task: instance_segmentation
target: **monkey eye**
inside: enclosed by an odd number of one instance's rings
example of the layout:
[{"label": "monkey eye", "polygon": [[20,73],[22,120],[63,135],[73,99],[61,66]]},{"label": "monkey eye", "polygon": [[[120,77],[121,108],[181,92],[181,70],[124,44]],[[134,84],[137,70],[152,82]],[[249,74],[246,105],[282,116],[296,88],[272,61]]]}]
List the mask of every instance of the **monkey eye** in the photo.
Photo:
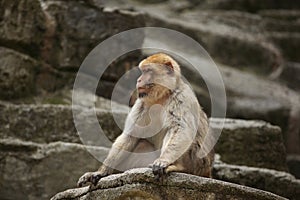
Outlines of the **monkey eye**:
[{"label": "monkey eye", "polygon": [[147,69],[142,70],[142,73],[147,73],[152,72],[154,71],[150,68],[145,68]]}]

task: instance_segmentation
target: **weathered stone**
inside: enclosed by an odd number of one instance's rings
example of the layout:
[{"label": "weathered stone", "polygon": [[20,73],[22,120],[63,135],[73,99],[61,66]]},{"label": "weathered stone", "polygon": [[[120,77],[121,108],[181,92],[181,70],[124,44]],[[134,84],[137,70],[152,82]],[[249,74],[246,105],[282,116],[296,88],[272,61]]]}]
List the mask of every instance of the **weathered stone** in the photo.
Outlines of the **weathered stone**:
[{"label": "weathered stone", "polygon": [[285,62],[285,66],[282,71],[279,77],[281,79],[291,88],[298,90],[300,90],[300,64],[298,63],[287,62],[286,64]]},{"label": "weathered stone", "polygon": [[296,179],[291,174],[284,172],[267,169],[243,166],[223,164],[215,164],[214,169],[214,178],[221,180],[226,181],[259,189],[271,192],[278,195],[285,197],[289,199],[295,200],[299,199],[300,195],[300,180]]},{"label": "weathered stone", "polygon": [[[104,8],[100,8],[89,6],[82,2],[72,1],[56,1],[48,0],[44,2],[44,10],[52,24],[47,29],[48,36],[45,39],[45,43],[49,44],[48,48],[45,48],[42,53],[42,58],[53,66],[62,69],[78,69],[83,60],[94,47],[108,37],[123,31],[134,28],[139,27],[144,25],[142,16],[138,13],[133,11]],[[133,35],[132,41],[129,37],[129,40],[133,43],[141,43],[143,40],[143,35]],[[101,53],[111,53],[115,50],[113,48]],[[118,48],[122,48],[120,43]]]},{"label": "weathered stone", "polygon": [[290,173],[294,175],[295,177],[299,179],[300,177],[300,156],[295,154],[293,154],[287,156],[287,164],[289,168]]},{"label": "weathered stone", "polygon": [[108,149],[101,147],[97,148],[87,147],[77,144],[57,142],[48,144],[40,144],[12,139],[2,140],[1,138],[0,143],[0,193],[2,199],[46,200],[59,191],[72,187],[75,187],[78,179],[81,175],[87,171],[94,171],[101,164],[87,152],[85,148],[90,148],[97,156],[101,161],[105,158],[108,152]]},{"label": "weathered stone", "polygon": [[[169,13],[164,14],[150,13],[153,10],[149,10],[147,24],[149,26],[161,26],[173,29],[184,33],[190,36],[201,44],[213,58],[222,63],[227,64],[233,67],[242,68],[249,68],[253,71],[263,74],[267,74],[271,72],[283,62],[279,51],[275,48],[273,44],[267,41],[264,37],[260,37],[235,27],[229,26],[214,20],[206,20],[205,17],[201,20],[202,15],[198,15],[187,18],[175,16]],[[222,47],[222,51],[219,50],[220,46]]]},{"label": "weathered stone", "polygon": [[38,65],[38,62],[32,58],[26,55],[22,54],[10,49],[0,47],[0,92],[1,94],[0,98],[7,100],[16,98],[25,97],[35,92],[34,80],[35,78],[35,71]]},{"label": "weathered stone", "polygon": [[293,9],[300,8],[299,4],[295,1],[291,0],[288,0],[283,2],[275,0],[262,1],[258,0],[241,0],[237,1],[233,0],[212,0],[210,1],[205,1],[201,4],[200,5],[201,8],[208,9],[216,9],[237,10],[241,10],[253,12],[264,9],[280,9],[278,8],[287,9]]},{"label": "weathered stone", "polygon": [[186,199],[190,200],[203,199],[250,199],[285,199],[281,197],[268,192],[263,192],[263,191],[247,187],[224,182],[212,179],[204,178],[181,173],[173,173],[166,179],[162,182],[157,182],[154,178],[151,169],[143,168],[126,171],[126,172],[122,174],[113,175],[102,179],[95,187],[88,187],[76,189],[71,189],[54,196],[51,200],[70,199],[79,199],[84,200],[105,199],[109,200],[120,199],[147,199],[151,200],[170,199]]},{"label": "weathered stone", "polygon": [[286,141],[287,137],[285,133],[287,130],[289,121],[290,109],[288,106],[284,105],[277,100],[269,98],[259,98],[237,97],[228,97],[228,106],[229,108],[227,112],[227,116],[232,118],[245,119],[252,119],[263,120],[271,123],[280,126],[284,134],[283,135],[284,140]]},{"label": "weathered stone", "polygon": [[62,71],[56,69],[46,63],[42,63],[40,67],[36,76],[35,85],[36,83],[37,92],[39,95],[43,94],[42,90],[43,91],[54,93],[56,91],[61,91],[64,87],[73,85],[76,75],[74,72]]},{"label": "weathered stone", "polygon": [[[287,170],[286,161],[286,155],[280,128],[261,121],[248,121],[240,120],[226,119],[222,133],[219,139],[215,148],[216,152],[220,154],[223,162],[241,165],[260,167],[285,171]],[[214,130],[218,130],[220,125],[222,121],[218,119],[211,119],[212,126]]]},{"label": "weathered stone", "polygon": [[294,51],[300,46],[300,33],[284,33],[272,32],[267,34],[267,37],[276,44],[276,45],[281,51],[283,55],[287,60],[296,62],[300,62],[300,54],[298,51]]},{"label": "weathered stone", "polygon": [[[116,138],[121,132],[119,126],[119,121],[124,122],[127,113],[124,109],[115,111],[115,115],[118,117],[118,126],[112,116],[110,110],[95,110],[99,121],[94,122],[93,117],[94,109],[81,109],[75,107],[73,111],[76,117],[76,127],[79,128],[80,136],[79,138],[73,120],[72,110],[70,106],[43,105],[39,106],[27,105],[13,105],[5,106],[1,105],[0,109],[3,114],[0,120],[2,125],[1,130],[1,134],[2,138],[7,138],[12,137],[21,139],[26,141],[30,141],[46,143],[56,141],[60,141],[81,143],[80,139],[84,140],[85,144],[110,147],[111,143],[106,143],[105,135],[112,140]],[[222,156],[225,162],[277,169],[282,170],[286,170],[285,157],[285,152],[280,129],[263,122],[252,121],[232,120],[228,119],[225,123],[225,127],[217,145],[217,150]],[[219,129],[218,119],[212,119],[212,128]],[[97,130],[98,122],[105,134],[94,133],[93,130]],[[103,101],[103,108],[107,101]],[[80,129],[86,131],[81,133]],[[247,146],[251,143],[250,147]]]},{"label": "weathered stone", "polygon": [[25,0],[15,1],[5,0],[1,0],[0,3],[1,10],[0,13],[0,44],[11,48],[19,50],[34,57],[38,56],[41,43],[42,43],[45,30],[45,17],[40,4],[40,1],[36,0]]},{"label": "weathered stone", "polygon": [[[300,97],[298,93],[278,83],[237,70],[224,66],[220,66],[220,70],[230,102],[227,109],[228,111],[228,117],[235,118],[244,117],[239,114],[244,112],[241,110],[249,110],[250,107],[254,108],[250,112],[252,116],[245,119],[261,119],[269,122],[275,125],[280,125],[282,129],[288,153],[300,153],[300,139],[299,135],[300,131],[300,124],[296,122],[300,120],[300,106],[299,108]],[[266,106],[264,110],[269,113],[262,114],[262,110],[255,109],[257,102],[259,107],[266,105],[268,101],[272,101],[271,105]],[[238,102],[238,104],[234,104],[234,102]],[[248,105],[252,103],[252,106]],[[253,99],[254,101],[250,103]]]},{"label": "weathered stone", "polygon": [[284,20],[288,22],[289,21],[297,21],[300,17],[300,11],[295,9],[270,9],[268,10],[263,10],[259,11],[259,15],[264,16],[262,17],[268,18],[280,20]]},{"label": "weathered stone", "polygon": [[296,32],[300,32],[300,23],[295,21],[290,21],[279,19],[263,19],[261,22],[261,27],[267,32],[292,32],[290,33]]},{"label": "weathered stone", "polygon": [[[73,120],[74,120],[72,111],[76,114],[77,124],[77,128],[88,130],[100,124],[104,133],[112,140],[122,132],[113,119],[113,117],[110,110],[92,109],[74,108],[72,110],[71,106],[55,105],[0,105],[1,114],[0,119],[1,138],[17,138],[22,140],[43,143],[58,141],[81,143],[80,139],[84,139],[86,143],[93,144],[93,140],[97,137],[97,146],[105,146],[110,147],[110,144],[106,142],[104,134],[91,132],[87,133],[81,133],[81,138],[79,137]],[[116,115],[119,121],[124,122],[127,113],[120,111],[114,115]],[[99,121],[93,119],[95,111]],[[102,104],[109,104],[106,102],[102,102]],[[93,124],[95,120],[97,124]]]}]

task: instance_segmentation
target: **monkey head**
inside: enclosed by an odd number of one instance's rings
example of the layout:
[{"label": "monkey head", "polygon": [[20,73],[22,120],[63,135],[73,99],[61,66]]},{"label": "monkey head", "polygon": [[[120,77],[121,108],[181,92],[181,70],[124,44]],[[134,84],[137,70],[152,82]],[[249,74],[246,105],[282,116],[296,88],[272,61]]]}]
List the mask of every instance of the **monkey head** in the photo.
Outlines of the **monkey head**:
[{"label": "monkey head", "polygon": [[159,100],[159,98],[171,93],[176,87],[181,75],[180,68],[178,64],[174,59],[167,55],[162,53],[158,53],[148,57],[139,63],[139,68],[141,71],[141,76],[137,80],[136,88],[137,88],[139,98],[155,100]]}]

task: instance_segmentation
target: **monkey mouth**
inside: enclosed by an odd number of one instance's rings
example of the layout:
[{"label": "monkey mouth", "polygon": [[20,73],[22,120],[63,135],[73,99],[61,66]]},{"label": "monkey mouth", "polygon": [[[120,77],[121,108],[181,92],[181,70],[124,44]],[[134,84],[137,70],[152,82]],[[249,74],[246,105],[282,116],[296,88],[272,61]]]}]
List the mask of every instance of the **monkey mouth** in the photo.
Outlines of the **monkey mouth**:
[{"label": "monkey mouth", "polygon": [[149,90],[150,88],[146,86],[148,85],[143,86],[145,87],[139,87],[138,90],[138,94],[139,98],[142,98],[148,96]]},{"label": "monkey mouth", "polygon": [[139,98],[143,98],[147,96],[148,94],[144,92],[141,92],[138,94]]}]

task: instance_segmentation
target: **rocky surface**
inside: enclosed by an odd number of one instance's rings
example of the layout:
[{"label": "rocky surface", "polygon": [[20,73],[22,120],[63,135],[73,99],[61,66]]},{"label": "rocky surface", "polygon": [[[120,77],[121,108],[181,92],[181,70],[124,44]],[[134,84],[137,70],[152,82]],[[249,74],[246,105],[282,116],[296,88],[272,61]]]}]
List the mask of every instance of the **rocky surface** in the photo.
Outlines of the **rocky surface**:
[{"label": "rocky surface", "polygon": [[[223,162],[241,165],[252,166],[273,169],[284,171],[288,170],[287,169],[286,160],[286,154],[284,146],[280,128],[261,121],[250,121],[226,119],[222,133],[215,148],[216,152],[220,154]],[[211,119],[211,125],[214,130],[218,130],[220,126],[220,120],[216,119]]]},{"label": "rocky surface", "polygon": [[[19,79],[21,78],[28,83],[28,88],[23,89],[23,93],[19,94],[18,90],[14,92],[15,85],[6,83],[7,91],[12,91],[13,95],[1,95],[0,99],[14,99],[22,97],[26,95],[33,95],[35,90],[31,89],[34,83],[37,90],[37,94],[41,94],[44,90],[48,92],[53,92],[66,86],[72,85],[75,77],[75,73],[79,68],[84,59],[95,46],[107,38],[122,31],[137,27],[144,26],[143,16],[138,12],[128,10],[107,8],[98,8],[86,2],[80,1],[57,1],[48,0],[44,1],[34,0],[24,0],[16,2],[7,0],[2,0],[0,3],[1,7],[0,18],[0,45],[28,55],[27,57],[9,50],[9,57],[7,50],[1,50],[1,58],[6,65],[1,66],[1,73],[9,73],[6,68],[11,67],[10,72],[17,69],[24,73],[15,75]],[[128,70],[128,63],[132,64],[138,60],[139,52],[137,51],[134,55],[118,58],[113,64],[119,70],[107,70],[104,80],[111,82],[111,77],[119,76]],[[143,33],[129,37],[133,44],[142,44],[143,40]],[[29,56],[40,62],[38,68],[36,65]],[[30,71],[30,78],[25,77],[27,72],[34,68],[33,72]],[[109,50],[111,52],[121,47],[120,46]],[[100,63],[94,63],[96,66]],[[15,77],[7,77],[11,79]]]},{"label": "rocky surface", "polygon": [[287,198],[297,200],[300,196],[300,180],[295,178],[295,177],[288,173],[280,171],[272,170],[264,168],[249,167],[245,166],[233,165],[222,163],[220,164],[215,164],[214,169],[214,178],[225,181],[238,184],[256,188],[274,193]]},{"label": "rocky surface", "polygon": [[34,85],[35,77],[35,72],[40,64],[37,61],[29,56],[4,47],[0,47],[0,60],[1,64],[0,71],[0,87],[1,99],[6,99],[6,100],[14,98],[27,97],[25,96],[33,95],[35,91],[35,83]]},{"label": "rocky surface", "polygon": [[[101,100],[101,105],[102,109],[88,109],[79,107],[72,110],[72,107],[67,105],[0,105],[0,111],[2,114],[0,117],[1,138],[15,138],[27,141],[46,143],[60,141],[76,143],[80,143],[82,142],[78,136],[73,117],[73,113],[78,115],[79,118],[83,119],[84,124],[77,124],[77,127],[86,126],[87,129],[94,126],[93,124],[89,124],[95,113],[102,129],[105,134],[95,133],[98,137],[102,138],[97,145],[110,147],[110,143],[106,144],[104,139],[106,136],[112,140],[121,133],[121,130],[114,121],[113,117],[118,118],[122,124],[125,120],[127,113],[128,112],[120,110],[113,116],[111,112],[112,111],[104,109],[111,105],[109,101]],[[92,142],[96,136],[91,137],[84,141],[86,142]],[[119,106],[120,109],[125,109],[121,106]]]},{"label": "rocky surface", "polygon": [[50,200],[71,199],[119,199],[148,199],[152,200],[167,199],[212,199],[224,199],[224,195],[228,199],[275,199],[285,199],[270,193],[247,187],[215,180],[185,174],[175,173],[171,174],[167,179],[162,182],[157,182],[154,178],[151,169],[140,168],[142,169],[135,169],[127,171],[122,174],[114,175],[104,178],[94,187],[88,187],[77,189],[72,189],[58,194]]},{"label": "rocky surface", "polygon": [[[78,179],[84,172],[94,170],[99,166],[99,162],[88,153],[85,146],[79,144],[71,143],[57,142],[46,144],[23,141],[16,139],[1,139],[0,142],[0,190],[1,198],[8,199],[22,199],[26,200],[37,199],[44,200],[48,199],[59,191],[76,186],[76,183]],[[94,152],[100,160],[105,158],[108,152],[107,148],[102,147],[94,148],[90,147],[90,150]]]},{"label": "rocky surface", "polygon": [[287,164],[289,168],[290,173],[292,173],[295,177],[299,179],[300,177],[300,173],[299,168],[300,170],[300,156],[295,154],[295,155],[292,154],[287,156]]},{"label": "rocky surface", "polygon": [[[34,199],[41,195],[40,199],[47,199],[58,191],[74,187],[77,180],[84,172],[96,170],[101,164],[87,152],[81,142],[74,125],[72,111],[70,105],[9,105],[0,105],[2,115],[0,119],[1,129],[1,146],[0,150],[3,179],[2,183],[7,183],[15,168],[22,173],[32,170],[20,180],[16,178],[0,190],[0,194],[16,200],[26,193]],[[222,156],[221,160],[229,163],[246,164],[250,166],[258,166],[286,170],[285,155],[280,129],[267,123],[259,121],[247,121],[226,119],[225,128],[216,149]],[[238,173],[230,167],[220,167],[216,166],[217,173],[216,178],[257,188],[272,192],[286,197],[290,194],[295,194],[291,186],[288,194],[281,192],[281,188],[286,187],[296,181],[291,176],[282,172],[286,177],[281,184],[277,179],[279,172],[272,170],[266,174],[257,173],[255,177],[244,180],[240,177],[248,177],[248,168],[241,168]],[[120,130],[114,122],[109,110],[111,106],[108,100],[101,99],[97,101],[102,109],[95,109],[99,122],[106,134],[113,138],[119,134]],[[93,132],[81,134],[81,139],[89,138],[84,143],[100,147],[100,160],[104,158],[108,150],[109,145],[106,136]],[[83,101],[81,107],[76,108],[82,111],[82,123],[89,125],[91,109],[83,108],[91,103]],[[118,109],[117,114],[125,119],[126,114],[126,107],[119,105],[115,105]],[[212,119],[211,124],[214,129],[219,129],[221,120]],[[60,177],[70,177],[65,181],[59,182]],[[238,177],[230,175],[227,169]],[[249,177],[256,173],[251,170]],[[274,185],[266,184],[274,180]],[[15,194],[13,190],[21,191]],[[91,147],[86,147],[91,151]]]},{"label": "rocky surface", "polygon": [[[286,156],[289,171],[299,178],[300,130],[299,59],[300,5],[297,1],[223,0],[198,1],[194,0],[149,0],[145,1],[127,0],[93,0],[75,1],[53,0],[22,0],[18,1],[0,0],[0,173],[0,195],[2,199],[48,199],[60,191],[74,187],[77,180],[84,172],[95,170],[99,167],[99,162],[87,152],[94,152],[101,161],[106,155],[111,143],[120,133],[128,108],[117,104],[113,104],[119,123],[114,122],[110,110],[112,106],[109,102],[85,91],[79,91],[75,106],[71,109],[72,97],[70,90],[74,83],[76,73],[87,54],[99,43],[113,35],[132,28],[146,26],[157,26],[175,29],[190,36],[200,43],[216,61],[224,82],[228,100],[227,117],[236,118],[262,120],[269,122],[232,120],[228,119],[225,124],[225,128],[216,148],[221,155],[221,160],[217,161],[214,170],[215,178],[222,180],[271,192],[290,199],[300,199],[299,188],[299,181],[286,172]],[[149,169],[138,169],[103,179],[96,188],[73,189],[59,194],[54,198],[96,199],[95,194],[107,199],[114,196],[118,199],[149,199],[174,198],[173,193],[179,197],[225,199],[283,199],[262,191],[214,180],[174,173],[163,183],[155,182]],[[169,50],[180,49],[185,60],[197,60],[200,66],[207,64],[207,60],[202,60],[201,56],[185,45],[181,46],[164,35],[148,35],[142,31],[123,42],[119,40],[104,52],[95,52],[85,75],[89,77],[85,84],[98,83],[97,71],[105,62],[99,61],[99,57],[121,51],[128,42],[135,46],[162,45]],[[150,54],[145,50],[137,50],[117,58],[105,71],[96,89],[98,95],[110,98],[116,82],[144,56]],[[206,83],[196,73],[188,70],[186,61],[179,59],[183,67],[183,74],[194,88],[198,98],[205,111],[210,115],[211,101],[206,84],[215,86],[213,78]],[[125,83],[119,89],[121,94],[117,101],[128,104],[127,93],[124,89],[136,77],[126,76]],[[219,126],[219,120],[213,119],[211,124],[216,130]],[[108,137],[99,132],[99,123]],[[81,142],[93,146],[82,146]],[[287,157],[283,145],[283,140],[286,147]]]},{"label": "rocky surface", "polygon": [[[53,105],[1,105],[0,110],[3,115],[0,118],[1,138],[17,138],[21,140],[34,142],[45,143],[60,141],[77,143],[86,142],[85,144],[110,147],[111,143],[106,143],[107,137],[112,141],[122,132],[114,120],[110,110],[103,109],[109,106],[110,102],[106,100],[102,100],[102,109],[86,109],[78,107],[72,111],[71,106]],[[286,155],[280,129],[267,123],[259,121],[248,121],[227,119],[223,130],[216,147],[216,151],[221,155],[224,162],[243,165],[261,167],[280,170],[287,170],[286,165]],[[126,107],[119,106],[119,111],[113,114],[124,123],[127,114]],[[99,123],[105,135],[94,131],[93,116],[95,111]],[[90,130],[90,133],[85,132],[81,133],[79,138],[73,119],[73,114],[77,114],[80,119],[76,127],[83,131]],[[220,129],[221,120],[215,119],[211,119],[211,125],[215,130]]]}]

